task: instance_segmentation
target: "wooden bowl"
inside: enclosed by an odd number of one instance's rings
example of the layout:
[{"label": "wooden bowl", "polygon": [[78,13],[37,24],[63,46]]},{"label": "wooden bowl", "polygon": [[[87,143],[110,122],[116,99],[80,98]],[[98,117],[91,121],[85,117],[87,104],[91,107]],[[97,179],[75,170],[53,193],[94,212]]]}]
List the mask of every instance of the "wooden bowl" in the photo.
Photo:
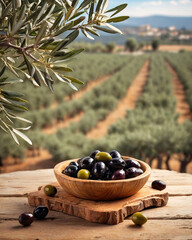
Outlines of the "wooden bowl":
[{"label": "wooden bowl", "polygon": [[[62,162],[58,164],[54,167],[54,172],[58,182],[65,191],[77,197],[90,200],[112,200],[124,198],[132,195],[136,193],[144,186],[148,179],[151,173],[151,169],[148,164],[142,161],[132,158],[130,158],[139,162],[144,173],[134,178],[129,179],[104,181],[98,180],[89,180],[74,178],[61,173],[68,166],[71,161],[76,161],[79,159],[75,159]],[[123,159],[127,159],[131,157],[123,157]]]}]

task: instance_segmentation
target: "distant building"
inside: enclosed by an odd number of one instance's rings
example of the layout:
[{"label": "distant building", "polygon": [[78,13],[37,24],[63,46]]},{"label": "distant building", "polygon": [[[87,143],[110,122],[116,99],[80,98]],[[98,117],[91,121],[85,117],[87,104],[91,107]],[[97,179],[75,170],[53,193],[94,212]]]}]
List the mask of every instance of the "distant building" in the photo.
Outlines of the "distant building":
[{"label": "distant building", "polygon": [[169,29],[169,31],[176,31],[177,30],[175,26],[171,26],[167,29]]},{"label": "distant building", "polygon": [[150,30],[151,28],[152,27],[148,24],[144,25],[141,25],[139,28],[140,32],[146,32]]},{"label": "distant building", "polygon": [[192,39],[192,35],[186,34],[183,34],[179,35],[178,39],[181,40],[188,40]]},{"label": "distant building", "polygon": [[158,28],[152,28],[148,23],[147,25],[143,25],[139,27],[139,31],[141,36],[150,36],[152,37],[157,36],[157,37],[161,36],[161,33]]},{"label": "distant building", "polygon": [[171,31],[170,34],[171,37],[175,37],[179,35],[179,32],[177,31]]}]

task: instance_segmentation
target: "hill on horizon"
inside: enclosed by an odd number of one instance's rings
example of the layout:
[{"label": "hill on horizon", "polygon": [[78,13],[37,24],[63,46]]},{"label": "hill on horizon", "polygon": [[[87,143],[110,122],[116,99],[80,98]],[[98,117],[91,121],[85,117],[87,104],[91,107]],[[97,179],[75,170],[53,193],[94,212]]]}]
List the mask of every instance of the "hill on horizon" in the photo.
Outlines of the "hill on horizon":
[{"label": "hill on horizon", "polygon": [[162,28],[167,28],[170,26],[176,26],[178,30],[179,29],[183,28],[188,29],[192,29],[192,17],[169,16],[153,15],[155,16],[141,17],[131,17],[126,21],[122,24],[125,26],[125,25],[130,26],[137,26],[149,24],[153,27]]}]

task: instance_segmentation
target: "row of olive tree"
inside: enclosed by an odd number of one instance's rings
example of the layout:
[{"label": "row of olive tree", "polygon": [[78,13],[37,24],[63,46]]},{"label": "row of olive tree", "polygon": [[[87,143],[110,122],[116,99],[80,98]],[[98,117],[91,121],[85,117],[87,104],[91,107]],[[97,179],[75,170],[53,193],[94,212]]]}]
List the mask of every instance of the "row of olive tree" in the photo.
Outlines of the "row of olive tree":
[{"label": "row of olive tree", "polygon": [[192,140],[192,121],[187,121],[182,124],[178,124],[178,114],[175,113],[176,105],[176,100],[173,94],[173,90],[171,82],[172,77],[165,64],[164,60],[161,55],[154,55],[150,65],[150,73],[148,81],[143,94],[140,98],[137,103],[136,109],[132,111],[128,111],[126,119],[120,120],[110,128],[109,133],[105,140],[113,141],[113,139],[118,139],[116,142],[117,149],[119,149],[123,154],[137,157],[143,159],[143,160],[148,159],[151,166],[154,161],[158,162],[157,167],[161,169],[164,161],[168,169],[171,170],[170,163],[171,155],[177,154],[180,165],[180,172],[185,172],[188,165],[192,160],[192,152],[191,148]]},{"label": "row of olive tree", "polygon": [[[127,49],[131,52],[133,52],[137,50],[142,50],[146,44],[143,42],[138,43],[136,39],[134,38],[131,38],[127,39],[127,40],[125,44],[126,49]],[[152,46],[153,51],[157,51],[159,47],[160,43],[161,42],[157,39],[153,39],[151,43],[151,48]]]},{"label": "row of olive tree", "polygon": [[165,56],[166,58],[175,70],[177,72],[179,79],[182,83],[184,87],[185,92],[187,101],[190,107],[190,111],[192,112],[192,80],[191,82],[192,77],[191,60],[191,54],[187,53],[183,55],[179,54],[177,55],[165,54]]},{"label": "row of olive tree", "polygon": [[[102,84],[94,88],[77,101],[71,101],[63,103],[55,109],[50,110],[50,109],[38,111],[33,113],[30,117],[36,126],[35,131],[29,131],[29,135],[35,144],[29,148],[36,151],[40,147],[46,149],[51,152],[54,158],[59,160],[66,159],[66,154],[72,158],[76,152],[75,148],[76,148],[75,142],[79,142],[78,138],[76,137],[77,133],[85,135],[90,130],[97,125],[97,123],[105,118],[116,106],[119,99],[123,98],[126,93],[127,88],[128,88],[146,59],[144,55],[138,59],[131,56],[125,56],[124,66],[109,79]],[[40,132],[42,127],[46,126],[47,123],[51,124],[51,121],[55,121],[58,116],[56,110],[60,109],[60,119],[63,120],[64,116],[72,116],[81,111],[85,112],[83,116],[77,123],[71,123],[69,127],[58,131],[58,134],[53,134],[48,137],[44,134]],[[6,157],[10,155],[18,156],[19,155],[14,153],[17,152],[17,146],[9,150],[9,146],[0,145],[0,152],[4,153],[2,157]],[[79,156],[83,156],[83,150],[79,149],[76,153],[82,152]],[[89,151],[91,151],[94,146],[90,146]],[[84,142],[86,145],[86,137],[84,137]],[[68,154],[64,149],[69,149]],[[58,159],[58,154],[61,157]],[[130,76],[126,78],[123,76]],[[45,140],[42,140],[43,136]],[[73,144],[70,143],[71,140]]]}]

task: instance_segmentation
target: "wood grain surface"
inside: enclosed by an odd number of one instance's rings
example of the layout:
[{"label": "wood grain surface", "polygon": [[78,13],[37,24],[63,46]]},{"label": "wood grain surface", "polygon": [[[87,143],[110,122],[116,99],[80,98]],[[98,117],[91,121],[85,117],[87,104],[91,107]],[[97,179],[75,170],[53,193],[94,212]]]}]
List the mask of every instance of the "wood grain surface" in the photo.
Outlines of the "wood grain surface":
[{"label": "wood grain surface", "polygon": [[52,168],[47,170],[25,171],[9,173],[10,174],[0,174],[0,240],[7,240],[89,240],[155,240],[166,240],[170,239],[179,240],[192,240],[192,175],[188,174],[183,174],[172,171],[154,169],[146,185],[150,186],[153,180],[160,179],[166,182],[167,186],[166,190],[169,192],[169,200],[166,206],[158,208],[150,208],[143,210],[148,219],[147,223],[141,227],[135,226],[128,216],[122,223],[115,225],[110,225],[94,223],[89,222],[84,219],[54,211],[50,211],[45,220],[41,221],[36,221],[29,227],[22,227],[18,222],[18,218],[20,214],[26,211],[33,212],[34,208],[28,205],[27,196],[29,192],[36,191],[39,185],[44,185],[56,181]]},{"label": "wood grain surface", "polygon": [[45,205],[51,210],[67,213],[67,214],[83,218],[91,222],[110,224],[117,224],[123,222],[126,217],[136,212],[144,210],[146,208],[153,207],[157,207],[166,206],[168,199],[168,193],[165,191],[161,191],[150,188],[152,187],[145,186],[138,192],[134,195],[130,197],[119,200],[109,201],[97,201],[81,199],[71,195],[64,190],[56,183],[50,183],[56,187],[58,191],[54,197],[49,197],[44,194],[44,187],[41,187],[37,192],[29,193],[28,198],[29,205],[34,206]]}]

